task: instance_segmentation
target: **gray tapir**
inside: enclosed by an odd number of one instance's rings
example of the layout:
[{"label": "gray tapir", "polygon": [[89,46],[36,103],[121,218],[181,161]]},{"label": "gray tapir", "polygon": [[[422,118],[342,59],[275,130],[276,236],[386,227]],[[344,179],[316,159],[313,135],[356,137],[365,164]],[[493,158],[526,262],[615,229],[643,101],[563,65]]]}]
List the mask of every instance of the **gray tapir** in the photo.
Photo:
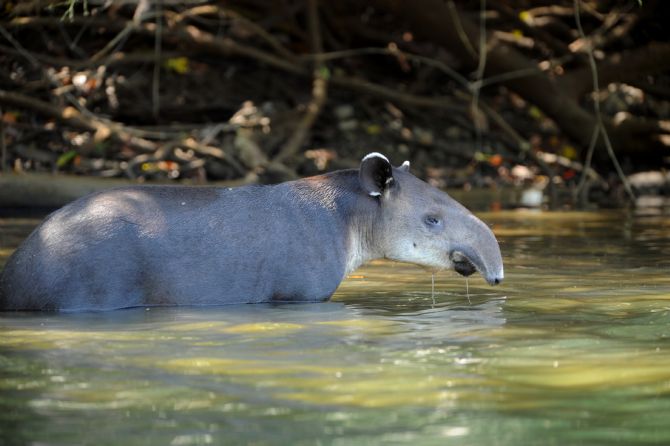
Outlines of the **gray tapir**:
[{"label": "gray tapir", "polygon": [[364,156],[359,169],[345,170],[270,186],[249,186],[237,188],[213,188],[170,186],[135,186],[89,194],[51,214],[10,257],[0,279],[0,310],[107,310],[139,306],[182,305],[208,305],[286,301],[323,301],[329,299],[345,276],[369,260],[383,258],[414,263],[434,270],[452,268],[466,276],[478,270],[490,285],[503,280],[503,266],[499,245],[490,229],[458,202],[410,174],[408,161],[396,168],[379,152]]}]

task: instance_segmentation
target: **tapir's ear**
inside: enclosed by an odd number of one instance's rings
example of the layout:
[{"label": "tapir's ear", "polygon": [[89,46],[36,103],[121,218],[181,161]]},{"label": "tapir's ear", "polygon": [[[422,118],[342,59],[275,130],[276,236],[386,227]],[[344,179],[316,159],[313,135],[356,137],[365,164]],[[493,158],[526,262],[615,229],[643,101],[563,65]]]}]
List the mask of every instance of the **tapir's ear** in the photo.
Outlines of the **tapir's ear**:
[{"label": "tapir's ear", "polygon": [[407,160],[402,163],[402,165],[398,168],[401,170],[407,172],[409,172],[410,166],[410,162]]},{"label": "tapir's ear", "polygon": [[392,171],[392,167],[388,159],[384,155],[374,152],[365,156],[362,160],[359,172],[359,178],[361,186],[370,196],[379,196],[392,185],[394,180]]}]

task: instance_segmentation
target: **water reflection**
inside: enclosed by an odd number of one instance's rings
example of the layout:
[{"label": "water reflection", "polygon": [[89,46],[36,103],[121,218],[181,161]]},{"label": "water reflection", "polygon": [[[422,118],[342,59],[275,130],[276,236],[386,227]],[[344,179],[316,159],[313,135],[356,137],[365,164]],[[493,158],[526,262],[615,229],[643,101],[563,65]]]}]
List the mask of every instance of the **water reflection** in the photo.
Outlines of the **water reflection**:
[{"label": "water reflection", "polygon": [[[502,243],[507,275],[506,284],[491,289],[481,279],[471,278],[467,292],[464,279],[449,273],[438,274],[433,297],[430,274],[410,265],[376,262],[357,272],[343,284],[332,302],[321,304],[241,305],[205,308],[156,308],[80,314],[0,314],[0,444],[91,444],[400,444],[670,444],[670,275],[670,220],[661,216],[610,212],[559,214],[533,213],[502,213],[487,215]],[[5,219],[0,225],[3,230],[12,224]]]}]

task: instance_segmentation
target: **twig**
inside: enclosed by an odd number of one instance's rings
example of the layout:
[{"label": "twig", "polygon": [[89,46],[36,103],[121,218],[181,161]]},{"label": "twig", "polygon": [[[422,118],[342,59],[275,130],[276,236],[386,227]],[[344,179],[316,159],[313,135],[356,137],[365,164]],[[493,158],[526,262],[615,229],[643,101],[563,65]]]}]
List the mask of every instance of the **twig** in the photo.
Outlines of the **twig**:
[{"label": "twig", "polygon": [[475,74],[475,81],[470,84],[470,90],[472,95],[471,110],[473,120],[475,124],[476,144],[478,148],[482,146],[482,119],[481,112],[478,105],[480,93],[482,88],[481,83],[483,78],[486,65],[487,48],[486,43],[486,0],[480,0],[479,25],[479,44],[478,65]]},{"label": "twig", "polygon": [[628,12],[634,7],[633,4],[628,5],[628,10],[622,11],[613,11],[608,13],[603,18],[602,24],[587,37],[580,37],[568,45],[570,50],[574,53],[579,51],[588,46],[593,50],[606,44],[607,44],[610,39],[606,39],[606,35],[616,24],[620,22],[621,18],[626,16]]},{"label": "twig", "polygon": [[[538,16],[549,15],[562,17],[563,16],[574,16],[574,9],[567,6],[552,5],[550,6],[541,6],[533,8],[528,9],[527,12],[532,16]],[[594,9],[594,8],[588,5],[584,5],[584,10],[591,15],[602,22],[605,18],[605,17]]]},{"label": "twig", "polygon": [[600,132],[600,128],[597,124],[593,130],[592,138],[591,139],[588,148],[583,171],[575,191],[573,199],[575,201],[579,198],[586,184],[587,178],[587,173],[589,172],[592,161],[592,159]]},{"label": "twig", "polygon": [[0,90],[0,104],[5,104],[19,108],[28,109],[57,120],[67,125],[87,131],[95,132],[97,137],[104,139],[104,137],[113,137],[129,145],[142,152],[150,152],[156,149],[155,143],[142,138],[135,137],[121,125],[116,123],[110,124],[106,123],[99,119],[86,116],[73,107],[61,108],[46,102],[17,93]]},{"label": "twig", "polygon": [[[522,153],[529,151],[531,146],[529,142],[518,133],[513,127],[509,125],[499,113],[485,103],[479,100],[479,104],[483,111],[488,115],[491,120],[495,122],[502,131],[510,137],[519,148]],[[465,101],[472,101],[472,94],[458,91],[454,94]]]},{"label": "twig", "polygon": [[447,1],[447,4],[453,21],[454,27],[460,40],[464,47],[473,59],[477,59],[477,53],[470,41],[467,35],[459,18],[458,12],[453,0]]},{"label": "twig", "polygon": [[59,26],[58,29],[69,50],[76,54],[82,58],[86,58],[89,56],[71,39],[64,26]]},{"label": "twig", "polygon": [[608,29],[606,34],[601,38],[599,43],[601,48],[608,47],[619,40],[629,35],[630,31],[639,23],[640,19],[643,14],[628,14],[633,7],[632,2],[628,9],[628,10],[621,12],[622,15],[619,21],[618,19],[619,24]]},{"label": "twig", "polygon": [[[93,62],[88,59],[82,60],[57,57],[36,53],[26,53],[4,45],[0,45],[0,54],[3,53],[17,55],[24,57],[28,54],[32,55],[40,64],[44,64],[56,66],[66,66],[77,69],[92,68],[98,67],[101,64]],[[154,51],[139,51],[131,53],[116,52],[106,59],[105,64],[107,67],[126,64],[142,64],[154,61],[155,55]],[[185,56],[189,54],[183,51],[177,52],[171,52],[161,51],[161,60],[163,60]]]},{"label": "twig", "polygon": [[46,102],[17,93],[11,92],[4,90],[0,90],[0,103],[20,108],[33,110],[48,117],[53,118],[77,128],[89,131],[95,131],[95,126],[89,120],[83,119],[79,115],[75,110],[71,108],[63,109]]},{"label": "twig", "polygon": [[490,5],[502,14],[504,18],[513,22],[515,26],[520,28],[525,34],[529,34],[535,37],[536,42],[543,44],[550,49],[556,54],[561,55],[569,55],[570,52],[566,44],[550,33],[534,25],[532,19],[527,22],[520,17],[519,12],[510,6],[508,6],[506,2],[494,2]]},{"label": "twig", "polygon": [[131,21],[126,23],[125,27],[111,40],[99,51],[90,58],[92,62],[96,62],[101,60],[132,32],[135,27],[135,23]]},{"label": "twig", "polygon": [[158,120],[160,111],[160,80],[161,60],[163,19],[162,14],[163,0],[158,0],[156,3],[157,10],[156,25],[156,30],[154,44],[154,62],[152,78],[152,110],[154,119]]},{"label": "twig", "polygon": [[[596,64],[591,45],[587,45],[586,50],[592,74],[594,111],[596,122],[596,131],[599,131],[603,138],[608,154],[623,185],[630,199],[634,202],[636,197],[619,163],[613,148],[608,134],[603,122],[600,107],[600,103],[597,94],[599,90],[598,73]],[[577,27],[581,39],[586,39],[581,23],[580,12],[580,6],[581,0],[574,0],[574,14]],[[591,165],[585,163],[585,173]],[[591,140],[596,139],[595,135]],[[587,159],[590,163],[591,158]]]},{"label": "twig", "polygon": [[[313,78],[312,97],[307,107],[304,115],[286,144],[282,148],[273,161],[280,162],[291,156],[295,155],[304,143],[310,130],[318,117],[327,99],[328,80],[329,76],[328,68],[323,60],[317,56],[314,61]],[[323,47],[318,12],[318,0],[307,0],[308,17],[310,38],[313,52],[319,54],[323,53]]]},{"label": "twig", "polygon": [[453,112],[462,113],[464,110],[462,106],[456,104],[452,97],[438,97],[420,96],[402,92],[397,90],[373,83],[361,78],[342,75],[332,75],[330,79],[331,84],[348,88],[357,91],[394,101],[411,106],[441,109]]},{"label": "twig", "polygon": [[[383,55],[396,57],[400,55],[408,60],[418,62],[437,69],[448,76],[462,87],[469,91],[473,90],[472,82],[467,80],[466,78],[443,62],[429,57],[403,51],[397,48],[393,49],[385,48],[366,47],[316,54],[308,54],[299,56],[302,59],[312,60],[319,56],[325,61],[345,58],[371,55]],[[481,88],[515,79],[540,75],[545,74],[544,70],[538,67],[532,67],[508,72],[484,78],[479,81],[479,86]],[[554,65],[560,65],[563,61],[567,61],[572,56],[567,56],[558,60]]]},{"label": "twig", "polygon": [[254,22],[233,11],[225,9],[225,10],[213,5],[199,5],[178,14],[172,19],[173,23],[181,22],[187,17],[212,14],[220,18],[230,18],[243,24],[267,43],[280,55],[292,61],[296,62],[296,55],[284,46],[278,39]]},{"label": "twig", "polygon": [[[250,46],[241,44],[228,37],[220,38],[210,33],[201,30],[194,26],[188,25],[183,27],[177,26],[170,35],[170,38],[175,38],[185,43],[196,44],[203,50],[207,50],[213,52],[252,58],[269,65],[296,74],[304,75],[308,72],[302,67],[295,64],[290,61],[267,52]],[[151,33],[155,32],[155,27],[150,24],[145,24],[140,31]]]},{"label": "twig", "polygon": [[480,9],[479,18],[480,20],[479,37],[478,66],[476,70],[475,78],[480,81],[483,77],[486,65],[487,48],[486,47],[486,0],[480,0]]},{"label": "twig", "polygon": [[0,26],[0,34],[15,47],[18,52],[29,61],[32,65],[36,67],[40,66],[39,61],[29,52],[15,39],[13,37],[3,26]]},{"label": "twig", "polygon": [[[479,106],[489,117],[517,146],[522,156],[530,156],[533,160],[543,171],[550,180],[554,175],[554,170],[548,165],[542,157],[542,154],[532,150],[530,142],[518,133],[513,127],[509,125],[499,113],[485,103],[480,101]],[[460,96],[465,100],[473,100],[469,93],[461,92],[456,92],[456,96]],[[550,181],[549,185],[551,197],[555,197],[555,185]]]},{"label": "twig", "polygon": [[219,159],[227,163],[235,170],[238,175],[242,176],[246,173],[246,169],[236,161],[233,157],[228,155],[222,149],[197,142],[194,138],[189,137],[183,140],[178,144],[192,150],[197,153]]},{"label": "twig", "polygon": [[147,12],[150,6],[150,0],[139,0],[134,12],[132,20],[126,23],[119,33],[111,40],[99,51],[91,57],[91,61],[98,61],[105,57],[108,53],[114,50],[120,43],[126,39],[133,30],[141,25],[143,19],[147,17]]}]

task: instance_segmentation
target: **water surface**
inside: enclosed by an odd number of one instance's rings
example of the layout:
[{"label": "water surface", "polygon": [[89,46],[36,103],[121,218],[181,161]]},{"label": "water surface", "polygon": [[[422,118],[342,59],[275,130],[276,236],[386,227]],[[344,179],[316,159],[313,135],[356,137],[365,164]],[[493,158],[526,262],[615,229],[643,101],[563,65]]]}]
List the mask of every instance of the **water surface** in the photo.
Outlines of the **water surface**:
[{"label": "water surface", "polygon": [[[612,211],[596,213],[552,213],[506,212],[480,215],[492,225],[501,243],[506,266],[506,282],[491,288],[480,278],[465,280],[452,273],[437,274],[433,295],[430,274],[414,266],[376,262],[354,273],[341,287],[332,302],[323,304],[241,305],[211,308],[155,308],[79,314],[0,314],[0,444],[83,445],[313,444],[516,445],[631,445],[670,444],[670,221],[667,215]],[[0,264],[36,220],[0,219]]]}]

